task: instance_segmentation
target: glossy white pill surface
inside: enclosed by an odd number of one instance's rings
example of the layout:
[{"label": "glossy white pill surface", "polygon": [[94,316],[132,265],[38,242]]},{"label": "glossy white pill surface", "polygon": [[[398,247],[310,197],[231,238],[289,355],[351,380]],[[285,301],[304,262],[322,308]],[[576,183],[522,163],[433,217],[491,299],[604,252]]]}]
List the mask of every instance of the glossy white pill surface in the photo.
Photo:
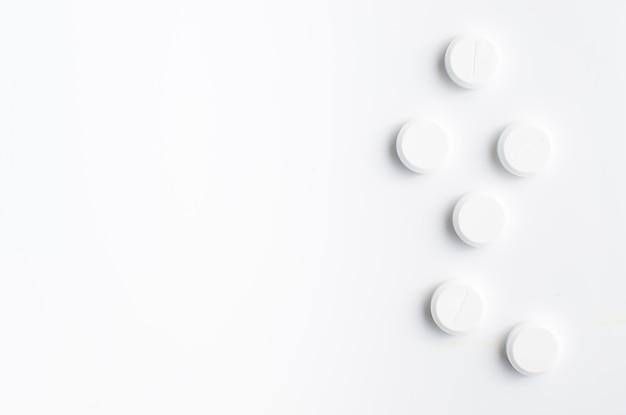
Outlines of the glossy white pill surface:
[{"label": "glossy white pill surface", "polygon": [[453,281],[449,281],[439,286],[435,291],[431,300],[431,312],[433,319],[439,328],[445,332],[451,334],[462,334],[470,331],[476,327],[482,319],[484,306],[482,297],[471,287],[463,283]]},{"label": "glossy white pill surface", "polygon": [[503,206],[498,199],[487,193],[478,192],[468,194],[462,197],[457,203],[453,212],[453,225],[456,232],[460,239],[467,244],[475,247],[479,247],[493,243],[500,237],[506,225],[507,220],[505,210]]},{"label": "glossy white pill surface", "polygon": [[554,333],[548,329],[532,323],[522,323],[512,329],[507,338],[506,343],[506,354],[512,366],[520,373],[524,375],[531,375],[543,373],[549,370],[557,363],[560,353],[560,348],[559,343]]},{"label": "glossy white pill surface", "polygon": [[462,87],[470,89],[475,89],[484,87],[493,77],[497,69],[499,60],[497,49],[491,42],[484,38],[476,36],[462,36],[456,38],[451,42],[446,51],[444,60],[446,70],[450,78],[457,84]]},{"label": "glossy white pill surface", "polygon": [[431,121],[416,119],[408,122],[402,127],[398,134],[396,141],[396,148],[399,158],[406,167],[415,172],[420,173],[429,173],[436,169],[441,165],[447,154],[450,146],[448,137],[445,131],[437,124]]},{"label": "glossy white pill surface", "polygon": [[497,145],[498,156],[503,166],[510,172],[521,177],[525,177],[533,175],[544,169],[548,162],[551,155],[552,147],[549,135],[541,128],[535,125],[525,122],[516,122],[508,126],[501,134]]}]

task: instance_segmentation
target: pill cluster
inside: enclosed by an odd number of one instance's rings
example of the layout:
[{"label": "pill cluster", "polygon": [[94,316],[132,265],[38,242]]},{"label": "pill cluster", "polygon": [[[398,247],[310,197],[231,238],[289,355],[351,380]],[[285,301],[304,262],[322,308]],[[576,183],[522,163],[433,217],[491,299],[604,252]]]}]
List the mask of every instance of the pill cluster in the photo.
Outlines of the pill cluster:
[{"label": "pill cluster", "polygon": [[[469,193],[461,196],[454,208],[451,220],[456,233],[463,242],[474,247],[482,247],[496,242],[506,228],[508,216],[504,205],[497,196],[487,193]],[[552,149],[550,136],[541,127],[528,122],[514,122],[504,129],[498,140],[497,152],[501,165],[513,175],[524,177],[532,176],[542,171],[549,161]],[[461,36],[451,42],[445,53],[445,69],[452,81],[463,88],[476,89],[486,86],[496,73],[499,62],[498,50],[490,40],[477,36]],[[477,289],[463,281],[446,281],[436,289],[431,299],[430,308],[433,320],[440,329],[452,335],[464,334],[476,328],[481,322],[485,309],[484,300]],[[532,322],[523,322],[517,324],[508,334],[505,344],[505,352],[512,367],[525,376],[546,372],[554,366],[559,359],[560,345],[554,332],[541,324]],[[396,147],[399,158],[406,167],[414,172],[423,174],[432,172],[442,165],[450,149],[450,138],[441,126],[429,120],[419,118],[407,122],[398,133]]]}]

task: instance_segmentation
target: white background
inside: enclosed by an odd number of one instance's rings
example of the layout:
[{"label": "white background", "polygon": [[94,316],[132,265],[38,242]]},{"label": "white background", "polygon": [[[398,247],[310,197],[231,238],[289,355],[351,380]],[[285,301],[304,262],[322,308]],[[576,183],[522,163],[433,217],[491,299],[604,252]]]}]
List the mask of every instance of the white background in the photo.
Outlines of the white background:
[{"label": "white background", "polygon": [[[626,330],[626,3],[620,1],[385,0],[247,1],[55,1],[3,0],[0,6],[0,414],[460,414],[625,414]],[[505,172],[493,156],[497,134],[513,120],[531,120],[542,124],[554,135],[555,155],[547,172],[533,179],[518,179]],[[463,246],[450,229],[450,213],[455,200],[471,189],[496,192],[509,207],[511,222],[505,237],[493,247],[478,249]],[[482,289],[489,308],[483,325],[469,336],[451,337],[436,330],[425,308],[436,284],[452,277],[470,280]],[[563,357],[557,369],[544,376],[526,379],[512,370],[501,353],[506,332],[518,321],[536,319],[556,329],[563,343]],[[452,84],[442,70],[443,51],[452,38],[466,32],[490,37],[501,50],[502,64],[494,82],[482,91],[465,91]],[[394,154],[394,137],[403,123],[415,115],[439,120],[448,130],[455,147],[440,172],[422,176],[406,171]]]}]

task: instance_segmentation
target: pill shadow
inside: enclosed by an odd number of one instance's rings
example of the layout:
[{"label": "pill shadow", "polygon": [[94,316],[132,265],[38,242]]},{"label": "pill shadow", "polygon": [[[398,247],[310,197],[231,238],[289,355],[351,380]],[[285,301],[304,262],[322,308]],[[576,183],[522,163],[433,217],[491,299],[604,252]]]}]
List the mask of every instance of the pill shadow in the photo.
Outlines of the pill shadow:
[{"label": "pill shadow", "polygon": [[408,169],[402,162],[399,157],[396,146],[397,136],[404,123],[396,126],[388,137],[388,151],[389,157],[396,168],[396,169],[401,170],[401,174],[402,174],[408,177],[418,177],[423,175],[414,172]]},{"label": "pill shadow", "polygon": [[437,61],[437,72],[439,72],[439,76],[443,81],[446,86],[452,89],[457,90],[462,89],[450,79],[446,70],[446,50],[452,39],[449,39],[445,46],[441,50],[439,54],[439,58]]},{"label": "pill shadow", "polygon": [[500,341],[498,342],[499,354],[498,352],[499,357],[499,361],[500,365],[504,367],[508,375],[510,375],[515,378],[522,378],[525,376],[521,376],[510,363],[506,351],[506,342],[508,334],[514,326],[511,326],[504,330],[500,336]]},{"label": "pill shadow", "polygon": [[523,179],[516,175],[512,174],[504,167],[500,161],[498,154],[498,145],[499,137],[506,127],[507,125],[503,126],[493,133],[492,139],[492,143],[490,151],[490,156],[491,162],[498,175],[505,176],[510,179],[515,180]]},{"label": "pill shadow", "polygon": [[451,202],[445,210],[444,222],[445,232],[448,238],[452,240],[454,245],[460,249],[471,251],[477,249],[463,242],[458,236],[454,228],[452,217],[456,204],[462,195],[456,199]]},{"label": "pill shadow", "polygon": [[433,333],[439,337],[445,338],[449,338],[450,335],[442,331],[436,324],[432,316],[430,306],[432,297],[434,293],[438,286],[438,284],[428,289],[422,299],[420,306],[422,319]]}]

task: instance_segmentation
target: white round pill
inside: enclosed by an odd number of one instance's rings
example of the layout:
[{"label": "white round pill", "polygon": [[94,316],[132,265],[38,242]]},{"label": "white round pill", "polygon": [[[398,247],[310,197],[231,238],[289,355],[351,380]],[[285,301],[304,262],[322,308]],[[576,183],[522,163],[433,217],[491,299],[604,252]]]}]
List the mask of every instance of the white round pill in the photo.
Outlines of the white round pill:
[{"label": "white round pill", "polygon": [[407,168],[418,173],[428,173],[438,168],[442,163],[449,149],[449,141],[446,133],[438,124],[425,120],[411,120],[404,125],[399,132],[396,141],[396,147],[399,158]]},{"label": "white round pill", "polygon": [[498,64],[498,52],[495,46],[489,41],[481,37],[475,36],[462,36],[456,38],[451,42],[446,51],[444,60],[446,70],[451,79],[457,84],[462,87],[470,89],[476,89],[485,86],[491,79],[496,71]]},{"label": "white round pill", "polygon": [[551,154],[551,142],[547,133],[541,128],[529,123],[523,122],[516,122],[508,126],[501,134],[497,145],[498,156],[503,166],[510,172],[516,175],[524,177],[530,176],[537,173],[543,169],[547,164]]},{"label": "white round pill", "polygon": [[439,328],[445,332],[451,334],[462,334],[470,331],[476,327],[481,321],[484,307],[482,297],[471,287],[462,283],[450,281],[439,286],[435,291],[431,300],[431,312],[433,319]]},{"label": "white round pill", "polygon": [[547,371],[553,367],[559,359],[560,351],[559,343],[555,335],[549,330],[543,327],[530,323],[522,323],[512,329],[507,338],[505,347],[507,356],[512,366],[520,373],[524,375],[530,375],[539,374]]},{"label": "white round pill", "polygon": [[464,196],[457,202],[453,212],[453,226],[460,239],[467,244],[475,247],[479,247],[490,244],[498,239],[506,226],[506,214],[503,205],[494,197],[486,193],[471,193]]}]

